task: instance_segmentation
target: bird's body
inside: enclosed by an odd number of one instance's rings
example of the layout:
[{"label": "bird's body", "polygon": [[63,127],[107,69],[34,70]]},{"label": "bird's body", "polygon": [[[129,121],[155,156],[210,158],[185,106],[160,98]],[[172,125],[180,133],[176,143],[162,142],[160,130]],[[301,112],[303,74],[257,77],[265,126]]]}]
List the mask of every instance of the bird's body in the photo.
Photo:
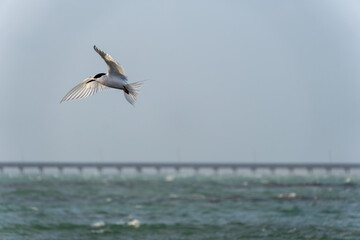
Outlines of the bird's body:
[{"label": "bird's body", "polygon": [[60,103],[64,101],[68,101],[76,99],[83,98],[90,96],[101,90],[106,88],[110,88],[119,89],[124,91],[124,95],[129,103],[134,104],[137,98],[138,93],[143,81],[132,83],[127,83],[127,78],[123,69],[110,55],[106,53],[94,46],[94,50],[102,57],[108,66],[108,73],[100,73],[90,77],[84,80],[67,93],[61,101]]},{"label": "bird's body", "polygon": [[118,89],[124,90],[124,86],[127,85],[127,82],[125,81],[120,77],[116,75],[111,75],[107,74],[98,79],[98,82],[108,87]]}]

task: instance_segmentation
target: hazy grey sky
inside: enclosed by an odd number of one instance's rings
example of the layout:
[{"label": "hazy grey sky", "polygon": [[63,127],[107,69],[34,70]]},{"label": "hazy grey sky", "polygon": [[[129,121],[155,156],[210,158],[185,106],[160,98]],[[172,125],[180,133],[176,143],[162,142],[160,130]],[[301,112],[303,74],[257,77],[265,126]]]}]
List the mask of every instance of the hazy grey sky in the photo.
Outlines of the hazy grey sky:
[{"label": "hazy grey sky", "polygon": [[[5,0],[0,9],[0,71],[1,75],[0,100],[0,161],[178,161],[213,161],[244,162],[253,161],[255,150],[258,162],[310,162],[327,162],[331,151],[332,161],[357,162],[360,158],[360,4],[358,0],[261,1],[46,1],[23,1]],[[89,76],[107,70],[105,63],[92,48],[94,44],[112,55],[124,67],[130,82],[151,79],[144,84],[135,108],[126,101],[121,91],[107,90],[85,99],[58,104],[62,97],[75,85]]]}]

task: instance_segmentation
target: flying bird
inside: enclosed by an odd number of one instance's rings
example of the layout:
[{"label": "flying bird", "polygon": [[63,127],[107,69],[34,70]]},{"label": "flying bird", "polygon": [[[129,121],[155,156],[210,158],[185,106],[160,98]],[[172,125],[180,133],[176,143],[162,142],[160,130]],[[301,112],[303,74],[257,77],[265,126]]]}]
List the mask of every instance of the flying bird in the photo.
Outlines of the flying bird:
[{"label": "flying bird", "polygon": [[143,81],[136,82],[132,83],[128,83],[128,81],[124,71],[121,65],[116,62],[111,56],[98,48],[94,44],[94,49],[104,60],[108,67],[108,73],[99,73],[84,80],[79,84],[69,91],[63,98],[60,103],[76,99],[84,98],[92,95],[104,89],[109,88],[113,88],[125,91],[123,92],[126,99],[130,104],[134,105],[136,100]]}]

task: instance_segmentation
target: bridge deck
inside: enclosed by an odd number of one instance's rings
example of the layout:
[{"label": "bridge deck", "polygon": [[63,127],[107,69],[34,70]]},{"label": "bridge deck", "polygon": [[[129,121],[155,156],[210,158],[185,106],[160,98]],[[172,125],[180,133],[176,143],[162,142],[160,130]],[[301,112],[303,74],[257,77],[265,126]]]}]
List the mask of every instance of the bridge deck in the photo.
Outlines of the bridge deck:
[{"label": "bridge deck", "polygon": [[155,169],[164,168],[195,168],[193,169],[206,168],[219,169],[224,168],[239,169],[243,168],[250,169],[258,169],[262,168],[267,169],[295,169],[299,168],[312,169],[318,168],[319,169],[353,169],[360,168],[360,163],[178,163],[154,162],[156,163],[136,162],[131,163],[127,162],[117,162],[119,163],[111,162],[0,162],[0,168],[157,168]]}]

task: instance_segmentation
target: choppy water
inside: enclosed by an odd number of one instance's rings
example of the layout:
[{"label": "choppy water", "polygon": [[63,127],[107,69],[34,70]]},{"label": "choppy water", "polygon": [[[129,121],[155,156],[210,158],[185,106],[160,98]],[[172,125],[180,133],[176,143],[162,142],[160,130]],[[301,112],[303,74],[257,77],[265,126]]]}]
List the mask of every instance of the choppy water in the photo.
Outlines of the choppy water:
[{"label": "choppy water", "polygon": [[157,239],[286,239],[360,239],[360,180],[343,177],[245,177],[235,176],[130,176],[126,177],[114,176],[18,176],[0,176],[0,240],[31,239]]}]

